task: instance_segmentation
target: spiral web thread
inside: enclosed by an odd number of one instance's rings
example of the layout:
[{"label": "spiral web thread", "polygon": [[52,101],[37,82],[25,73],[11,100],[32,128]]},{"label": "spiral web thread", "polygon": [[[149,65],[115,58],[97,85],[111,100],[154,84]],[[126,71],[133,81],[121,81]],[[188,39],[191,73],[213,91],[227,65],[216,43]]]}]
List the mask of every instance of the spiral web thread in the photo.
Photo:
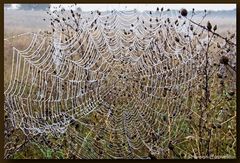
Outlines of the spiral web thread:
[{"label": "spiral web thread", "polygon": [[164,154],[167,150],[169,141],[175,139],[177,143],[181,142],[180,138],[186,136],[184,131],[180,130],[181,126],[185,124],[184,120],[192,111],[195,104],[193,99],[194,93],[200,86],[201,80],[198,74],[203,68],[205,64],[205,54],[206,50],[203,45],[207,40],[207,36],[195,37],[193,33],[201,31],[201,28],[195,27],[193,31],[189,30],[189,22],[184,23],[185,19],[179,19],[174,12],[168,21],[169,16],[159,12],[139,12],[135,11],[114,11],[100,15],[96,12],[88,13],[81,13],[81,17],[78,21],[80,27],[74,32],[72,36],[67,38],[61,29],[67,29],[69,25],[74,26],[71,19],[65,26],[55,25],[55,32],[51,37],[34,34],[29,47],[23,51],[13,48],[12,74],[9,86],[5,91],[5,111],[9,113],[13,126],[22,130],[25,135],[50,134],[58,137],[64,134],[69,137],[70,147],[73,153],[80,158],[100,158],[104,155],[110,158],[147,158],[146,150],[154,154]]}]

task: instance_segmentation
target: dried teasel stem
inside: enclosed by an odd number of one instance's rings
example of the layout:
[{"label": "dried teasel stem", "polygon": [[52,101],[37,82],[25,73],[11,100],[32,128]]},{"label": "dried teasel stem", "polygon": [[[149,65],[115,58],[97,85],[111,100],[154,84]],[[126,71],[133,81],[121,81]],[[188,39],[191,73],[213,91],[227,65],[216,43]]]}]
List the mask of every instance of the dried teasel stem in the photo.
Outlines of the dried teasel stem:
[{"label": "dried teasel stem", "polygon": [[224,37],[214,31],[210,30],[206,27],[202,25],[197,23],[191,19],[190,19],[186,17],[186,19],[190,21],[192,23],[202,28],[203,29],[208,31],[213,34],[213,35],[218,37],[224,40],[229,44],[235,46],[236,46],[236,43],[232,42],[231,40],[226,37]]}]

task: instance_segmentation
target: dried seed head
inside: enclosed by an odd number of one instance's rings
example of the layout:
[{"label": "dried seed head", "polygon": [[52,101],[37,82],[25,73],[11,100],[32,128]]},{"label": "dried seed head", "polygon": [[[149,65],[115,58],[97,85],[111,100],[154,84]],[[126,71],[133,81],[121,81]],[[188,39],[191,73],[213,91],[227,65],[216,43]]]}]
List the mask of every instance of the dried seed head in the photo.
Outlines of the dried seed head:
[{"label": "dried seed head", "polygon": [[217,123],[219,124],[216,124],[217,129],[218,128],[221,128],[221,124]]},{"label": "dried seed head", "polygon": [[231,96],[232,96],[236,93],[234,91],[230,91],[227,93]]},{"label": "dried seed head", "polygon": [[98,15],[101,15],[101,12],[99,11],[97,11]]},{"label": "dried seed head", "polygon": [[222,56],[219,61],[220,61],[221,64],[227,65],[229,61],[229,58],[226,56]]},{"label": "dried seed head", "polygon": [[168,147],[170,150],[174,150],[174,147],[171,140],[168,145]]},{"label": "dried seed head", "polygon": [[217,29],[217,25],[215,25],[213,29],[215,32]]},{"label": "dried seed head", "polygon": [[207,24],[207,28],[210,32],[212,28],[212,27],[211,23],[208,21]]},{"label": "dried seed head", "polygon": [[221,73],[217,73],[217,77],[221,79],[222,78],[223,78],[222,74]]},{"label": "dried seed head", "polygon": [[190,28],[191,31],[193,31],[193,25],[191,25]]},{"label": "dried seed head", "polygon": [[185,17],[187,16],[188,12],[186,9],[182,8],[180,11],[180,14]]},{"label": "dried seed head", "polygon": [[170,23],[170,19],[168,18],[167,17],[167,22]]},{"label": "dried seed head", "polygon": [[216,125],[212,123],[211,126],[213,129],[216,129]]},{"label": "dried seed head", "polygon": [[175,41],[178,42],[179,42],[179,38],[175,37]]},{"label": "dried seed head", "polygon": [[235,37],[235,33],[233,33],[230,37],[230,39],[234,38]]}]

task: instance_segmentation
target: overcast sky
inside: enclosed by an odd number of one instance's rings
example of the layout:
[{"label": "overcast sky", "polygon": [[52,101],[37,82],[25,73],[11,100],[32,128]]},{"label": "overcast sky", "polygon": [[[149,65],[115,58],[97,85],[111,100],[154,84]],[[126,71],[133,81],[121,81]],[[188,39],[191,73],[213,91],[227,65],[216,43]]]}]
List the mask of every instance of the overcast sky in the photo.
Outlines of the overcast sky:
[{"label": "overcast sky", "polygon": [[[117,10],[130,10],[137,9],[141,11],[146,10],[156,10],[157,7],[161,8],[161,7],[173,9],[177,9],[178,10],[182,8],[186,8],[186,9],[190,10],[193,8],[195,8],[195,10],[205,10],[203,9],[210,10],[229,10],[236,9],[236,4],[78,4],[78,5],[83,11],[87,11],[98,10],[103,11],[116,9]],[[70,4],[63,4],[61,5],[66,7],[72,5]],[[17,8],[17,4],[13,4],[13,8]],[[52,6],[58,6],[61,4],[52,4]]]},{"label": "overcast sky", "polygon": [[[193,8],[195,8],[195,10],[205,10],[203,9],[212,10],[231,10],[236,8],[236,4],[78,4],[78,6],[80,6],[83,11],[100,10],[100,11],[117,9],[118,10],[130,10],[137,9],[141,11],[146,10],[156,10],[157,7],[162,8],[160,7],[164,7],[166,10],[167,8],[174,9],[180,9],[184,7],[185,8],[189,10],[190,10]],[[53,6],[59,6],[59,4],[53,4]],[[64,5],[67,6],[67,4]]]}]

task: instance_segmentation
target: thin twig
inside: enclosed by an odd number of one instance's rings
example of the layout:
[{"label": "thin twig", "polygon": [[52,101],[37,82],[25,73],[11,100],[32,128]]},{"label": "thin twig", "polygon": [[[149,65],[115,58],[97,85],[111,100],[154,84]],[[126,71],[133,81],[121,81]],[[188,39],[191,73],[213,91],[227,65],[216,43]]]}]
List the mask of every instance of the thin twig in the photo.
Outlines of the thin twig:
[{"label": "thin twig", "polygon": [[213,31],[209,30],[204,26],[193,21],[193,20],[186,18],[188,20],[192,23],[200,27],[205,30],[206,30],[210,32],[214,35],[224,40],[229,44],[236,46],[236,43],[233,42],[228,39],[226,38],[228,37],[224,37],[217,33]]}]

